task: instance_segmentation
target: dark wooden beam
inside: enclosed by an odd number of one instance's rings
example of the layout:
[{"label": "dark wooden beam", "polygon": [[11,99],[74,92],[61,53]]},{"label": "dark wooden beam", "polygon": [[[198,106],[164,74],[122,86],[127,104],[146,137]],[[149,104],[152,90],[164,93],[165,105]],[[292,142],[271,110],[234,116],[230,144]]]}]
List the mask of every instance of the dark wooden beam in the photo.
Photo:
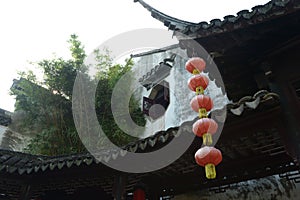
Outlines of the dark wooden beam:
[{"label": "dark wooden beam", "polygon": [[250,59],[250,64],[254,66],[257,65],[258,65],[266,60],[271,58],[282,54],[283,52],[293,48],[300,45],[300,36],[298,35],[295,36],[291,38],[286,38],[288,39],[278,44],[274,47],[268,49],[260,55],[262,55],[262,56],[258,58],[251,60]]}]

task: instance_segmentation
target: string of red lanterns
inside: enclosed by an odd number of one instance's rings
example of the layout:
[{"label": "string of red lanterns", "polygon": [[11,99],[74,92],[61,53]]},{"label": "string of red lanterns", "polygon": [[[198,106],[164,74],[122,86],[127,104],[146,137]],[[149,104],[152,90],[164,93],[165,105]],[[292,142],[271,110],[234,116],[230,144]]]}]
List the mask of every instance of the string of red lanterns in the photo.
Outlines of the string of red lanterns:
[{"label": "string of red lanterns", "polygon": [[204,146],[198,150],[195,154],[195,160],[198,165],[205,167],[205,171],[207,179],[212,179],[216,178],[216,171],[215,167],[222,161],[222,155],[220,151],[214,147],[210,146],[213,144],[213,135],[217,132],[218,124],[212,119],[208,118],[208,112],[212,110],[214,105],[212,99],[208,96],[204,95],[204,92],[208,86],[210,80],[205,75],[201,74],[206,67],[206,63],[203,59],[198,57],[195,57],[188,60],[185,66],[186,70],[194,75],[188,81],[188,85],[189,89],[196,93],[196,96],[191,100],[190,104],[193,110],[199,113],[199,118],[193,125],[193,131],[196,136],[203,138],[203,142]]}]

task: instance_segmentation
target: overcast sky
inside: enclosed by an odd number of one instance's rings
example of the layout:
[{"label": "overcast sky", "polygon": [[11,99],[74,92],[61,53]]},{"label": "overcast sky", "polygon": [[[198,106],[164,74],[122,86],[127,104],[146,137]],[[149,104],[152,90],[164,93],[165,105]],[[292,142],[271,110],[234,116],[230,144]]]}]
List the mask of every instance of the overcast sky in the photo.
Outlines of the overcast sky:
[{"label": "overcast sky", "polygon": [[[0,44],[1,68],[0,79],[1,83],[0,94],[0,108],[12,111],[14,110],[14,98],[8,94],[13,79],[18,77],[17,71],[32,69],[28,62],[40,60],[44,58],[51,58],[54,54],[67,58],[69,57],[68,46],[66,42],[72,33],[76,33],[84,45],[87,54],[105,41],[118,34],[128,31],[141,28],[159,28],[166,29],[163,24],[151,17],[150,13],[137,3],[133,3],[133,0],[41,0],[11,0],[7,1],[0,1]],[[250,9],[256,5],[265,4],[269,0],[211,0],[207,1],[197,0],[144,0],[149,4],[168,15],[192,22],[209,21],[216,18],[222,18],[226,15],[232,14],[234,15],[239,11],[245,9]]]}]

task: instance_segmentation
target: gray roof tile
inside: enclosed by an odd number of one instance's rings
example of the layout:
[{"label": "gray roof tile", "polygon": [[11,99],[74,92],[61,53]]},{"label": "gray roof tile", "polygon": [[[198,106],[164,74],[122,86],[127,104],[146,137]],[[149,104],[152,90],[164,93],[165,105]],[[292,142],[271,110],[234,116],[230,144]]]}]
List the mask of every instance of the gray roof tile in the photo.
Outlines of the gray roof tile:
[{"label": "gray roof tile", "polygon": [[[219,19],[214,19],[210,21],[210,23],[205,22],[195,23],[182,20],[172,17],[161,12],[152,7],[146,3],[142,0],[137,0],[134,2],[138,2],[150,12],[152,17],[162,22],[170,29],[190,36],[201,37],[205,37],[211,34],[216,34],[244,27],[258,23],[263,21],[267,21],[280,16],[299,11],[300,7],[300,0],[272,0],[264,5],[258,5],[253,7],[251,11],[247,10],[242,10],[238,12],[236,16],[230,15],[225,16],[223,20]],[[235,25],[230,28],[225,28],[224,26],[228,25],[229,22]],[[240,22],[242,19],[243,23]]]},{"label": "gray roof tile", "polygon": [[[124,148],[127,150],[116,150],[101,152],[96,159],[88,153],[51,157],[45,156],[33,155],[5,150],[0,150],[0,173],[17,173],[21,175],[25,173],[29,174],[48,171],[58,170],[84,165],[100,164],[100,160],[108,162],[112,159],[118,159],[119,156],[126,156],[127,151],[134,152],[141,152],[148,151],[147,148],[154,148],[158,145],[163,145],[168,142],[173,138],[179,136],[182,132],[191,131],[191,122],[184,122],[178,132],[178,128],[171,128],[165,131],[161,131],[154,135],[139,141],[132,143]],[[247,96],[242,98],[237,102],[229,104],[227,108],[232,115],[240,115],[249,110],[254,110],[262,105],[266,104],[269,105],[271,101],[273,105],[278,105],[279,99],[279,95],[263,90],[258,92],[252,96]]]}]

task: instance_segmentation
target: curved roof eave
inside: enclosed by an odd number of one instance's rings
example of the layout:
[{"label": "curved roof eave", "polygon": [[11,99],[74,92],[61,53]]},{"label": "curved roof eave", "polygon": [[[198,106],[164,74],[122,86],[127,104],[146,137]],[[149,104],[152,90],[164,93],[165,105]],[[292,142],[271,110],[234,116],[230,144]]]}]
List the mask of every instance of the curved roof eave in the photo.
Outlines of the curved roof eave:
[{"label": "curved roof eave", "polygon": [[175,35],[186,39],[184,36],[186,36],[189,38],[200,38],[225,32],[231,31],[252,25],[256,24],[286,15],[294,12],[300,10],[300,0],[272,0],[265,4],[253,7],[251,11],[247,10],[242,10],[238,12],[236,16],[232,15],[228,15],[223,18],[225,19],[212,19],[209,23],[204,21],[197,23],[190,22],[178,19],[165,14],[152,7],[148,4],[142,0],[134,0],[134,2],[138,2],[145,8],[150,12],[152,17],[160,21],[167,27],[175,32]]}]

